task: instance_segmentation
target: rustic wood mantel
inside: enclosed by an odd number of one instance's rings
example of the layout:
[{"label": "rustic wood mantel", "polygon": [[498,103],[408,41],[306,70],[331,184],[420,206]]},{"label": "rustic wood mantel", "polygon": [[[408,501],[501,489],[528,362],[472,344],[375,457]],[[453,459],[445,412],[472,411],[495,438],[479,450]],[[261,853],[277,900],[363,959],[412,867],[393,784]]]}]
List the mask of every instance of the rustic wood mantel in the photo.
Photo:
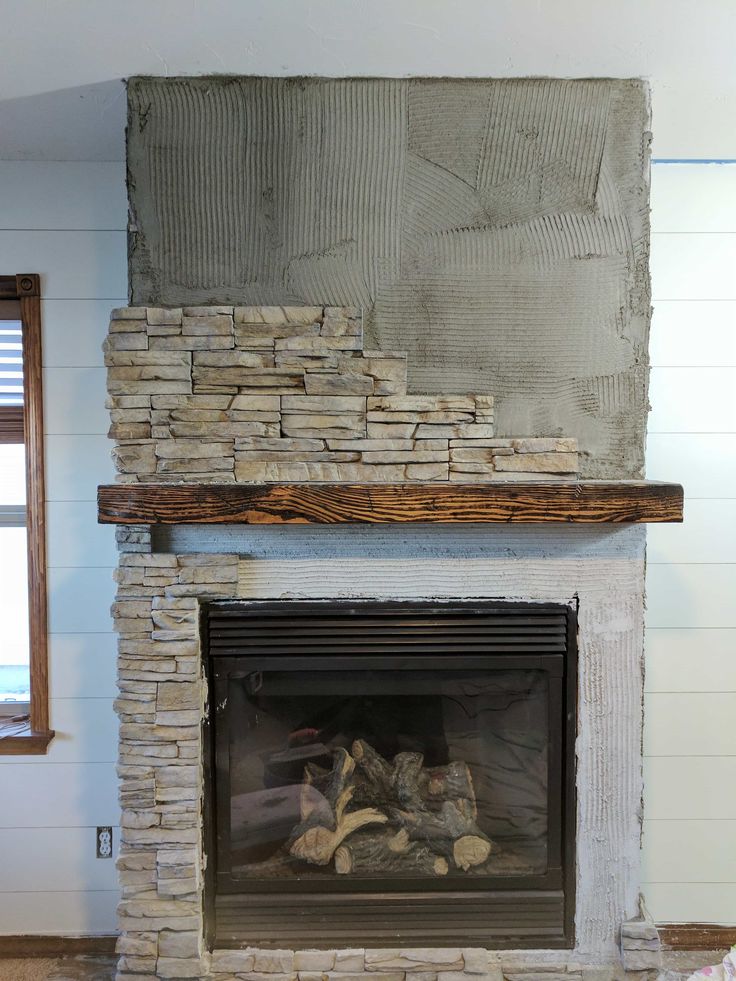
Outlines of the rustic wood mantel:
[{"label": "rustic wood mantel", "polygon": [[616,523],[681,522],[683,518],[683,488],[678,484],[647,481],[599,481],[573,480],[557,482],[534,481],[530,482],[457,483],[347,484],[290,483],[272,484],[145,484],[101,485],[98,490],[98,522],[105,524],[210,524],[231,523],[254,524],[311,523],[315,524],[436,522],[455,523]]}]

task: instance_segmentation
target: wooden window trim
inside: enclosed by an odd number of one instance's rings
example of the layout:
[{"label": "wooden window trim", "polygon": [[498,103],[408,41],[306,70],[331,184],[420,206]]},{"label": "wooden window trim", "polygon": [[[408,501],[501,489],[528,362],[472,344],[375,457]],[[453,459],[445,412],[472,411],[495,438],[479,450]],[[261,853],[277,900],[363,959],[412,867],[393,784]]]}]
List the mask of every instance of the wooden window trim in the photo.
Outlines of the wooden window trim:
[{"label": "wooden window trim", "polygon": [[29,654],[31,699],[29,719],[5,726],[6,734],[0,729],[0,755],[44,755],[55,733],[49,728],[47,628],[48,624],[44,456],[40,278],[39,274],[19,274],[14,276],[0,276],[0,300],[18,300],[22,327],[24,391],[23,433],[26,450],[26,521],[28,544],[29,612]]}]

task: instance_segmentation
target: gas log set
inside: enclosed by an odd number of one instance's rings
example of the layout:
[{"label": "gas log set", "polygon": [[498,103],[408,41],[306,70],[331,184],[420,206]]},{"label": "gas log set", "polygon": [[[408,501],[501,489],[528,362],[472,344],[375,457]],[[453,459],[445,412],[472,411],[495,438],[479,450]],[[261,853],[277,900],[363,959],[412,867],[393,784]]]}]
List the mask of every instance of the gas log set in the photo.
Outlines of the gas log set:
[{"label": "gas log set", "polygon": [[290,835],[286,848],[292,857],[321,867],[334,863],[336,874],[399,874],[408,877],[430,875],[444,876],[453,870],[467,871],[486,862],[493,844],[477,825],[477,806],[471,773],[466,763],[455,761],[444,766],[425,767],[422,753],[399,752],[390,763],[361,738],[353,741],[350,752],[343,748],[335,749],[331,771],[310,761],[305,767],[300,797],[301,820]]}]

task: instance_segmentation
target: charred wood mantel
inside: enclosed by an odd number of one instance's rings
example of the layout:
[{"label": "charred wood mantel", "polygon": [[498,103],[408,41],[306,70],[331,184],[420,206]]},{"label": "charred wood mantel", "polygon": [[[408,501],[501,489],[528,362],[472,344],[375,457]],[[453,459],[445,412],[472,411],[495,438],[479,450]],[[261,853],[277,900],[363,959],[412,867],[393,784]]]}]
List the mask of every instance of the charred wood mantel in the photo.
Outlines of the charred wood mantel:
[{"label": "charred wood mantel", "polygon": [[321,524],[414,522],[478,523],[616,523],[681,522],[683,518],[683,488],[678,484],[647,481],[569,481],[559,482],[498,482],[483,484],[436,483],[398,484],[267,484],[101,485],[98,490],[98,522],[105,524],[237,523],[250,524],[310,523]]}]

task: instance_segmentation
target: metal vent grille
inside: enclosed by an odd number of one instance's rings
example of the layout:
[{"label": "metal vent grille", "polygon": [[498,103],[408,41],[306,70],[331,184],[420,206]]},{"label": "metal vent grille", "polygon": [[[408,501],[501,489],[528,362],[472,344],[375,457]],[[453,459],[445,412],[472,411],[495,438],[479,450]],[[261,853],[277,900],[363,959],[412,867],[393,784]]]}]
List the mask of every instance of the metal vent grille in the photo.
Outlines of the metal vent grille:
[{"label": "metal vent grille", "polygon": [[212,604],[208,619],[209,650],[212,655],[245,655],[374,654],[408,656],[414,654],[563,653],[567,650],[568,611],[564,606],[504,605],[438,605],[364,604],[317,603]]},{"label": "metal vent grille", "polygon": [[356,930],[356,912],[339,896],[320,895],[320,903],[287,897],[261,896],[218,896],[216,905],[217,947],[234,948],[255,944],[264,947],[326,947],[355,946],[357,931],[365,947],[478,945],[490,948],[557,948],[571,945],[565,938],[565,899],[561,889],[535,892],[484,893],[471,899],[461,894],[450,897],[381,894],[361,904]]}]

